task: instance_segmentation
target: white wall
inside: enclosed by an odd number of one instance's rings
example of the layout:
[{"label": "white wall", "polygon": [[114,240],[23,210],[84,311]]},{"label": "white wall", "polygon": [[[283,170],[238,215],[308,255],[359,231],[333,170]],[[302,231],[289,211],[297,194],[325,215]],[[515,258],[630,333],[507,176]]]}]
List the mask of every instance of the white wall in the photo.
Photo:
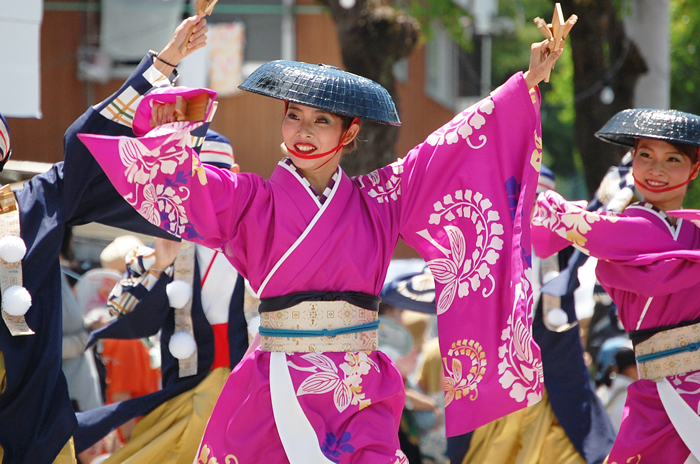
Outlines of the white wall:
[{"label": "white wall", "polygon": [[43,14],[43,0],[0,0],[0,59],[0,113],[7,117],[28,117],[41,118],[40,85],[40,30]]}]

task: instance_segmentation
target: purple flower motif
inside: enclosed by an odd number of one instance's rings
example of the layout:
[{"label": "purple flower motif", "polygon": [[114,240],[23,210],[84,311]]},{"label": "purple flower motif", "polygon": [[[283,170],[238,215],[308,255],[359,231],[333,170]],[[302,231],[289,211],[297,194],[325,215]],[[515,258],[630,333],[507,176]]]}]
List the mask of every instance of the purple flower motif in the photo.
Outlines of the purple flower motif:
[{"label": "purple flower motif", "polygon": [[505,187],[508,197],[508,201],[510,210],[511,220],[515,220],[515,216],[517,208],[518,203],[520,198],[521,188],[521,184],[518,184],[515,177],[511,177],[505,181]]},{"label": "purple flower motif", "polygon": [[355,447],[349,443],[351,436],[351,432],[344,432],[338,440],[334,433],[326,433],[326,439],[321,447],[322,452],[327,458],[335,463],[339,463],[342,454],[355,452]]}]

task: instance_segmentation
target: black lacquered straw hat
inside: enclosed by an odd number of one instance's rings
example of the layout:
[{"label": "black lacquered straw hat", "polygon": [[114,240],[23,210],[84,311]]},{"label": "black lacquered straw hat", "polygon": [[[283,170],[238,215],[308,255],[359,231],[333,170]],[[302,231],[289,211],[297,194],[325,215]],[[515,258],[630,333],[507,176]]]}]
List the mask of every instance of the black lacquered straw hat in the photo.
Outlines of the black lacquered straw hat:
[{"label": "black lacquered straw hat", "polygon": [[283,100],[317,108],[338,114],[396,126],[401,124],[394,102],[385,88],[371,80],[328,65],[316,65],[300,62],[279,60],[266,63],[253,72],[239,87],[244,90]]},{"label": "black lacquered straw hat", "polygon": [[402,275],[385,284],[380,295],[383,301],[393,307],[431,314],[436,314],[435,291],[434,277],[427,266],[421,272]]},{"label": "black lacquered straw hat", "polygon": [[696,115],[674,110],[646,109],[628,109],[618,113],[609,120],[595,135],[602,140],[632,148],[636,138],[649,138],[674,143],[679,143],[700,146],[700,117]]}]

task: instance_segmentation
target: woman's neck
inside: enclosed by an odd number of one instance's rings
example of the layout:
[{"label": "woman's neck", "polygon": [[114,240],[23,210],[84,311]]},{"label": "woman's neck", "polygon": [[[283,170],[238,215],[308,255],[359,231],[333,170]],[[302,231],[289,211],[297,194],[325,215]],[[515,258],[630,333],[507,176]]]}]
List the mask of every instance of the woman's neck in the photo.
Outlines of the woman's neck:
[{"label": "woman's neck", "polygon": [[297,168],[304,178],[310,183],[317,195],[321,195],[325,190],[329,184],[335,172],[336,165],[332,170],[328,169],[308,170]]},{"label": "woman's neck", "polygon": [[329,159],[324,160],[319,163],[312,163],[308,164],[308,160],[299,160],[294,157],[290,157],[298,171],[310,184],[318,195],[321,195],[326,189],[337,169],[341,158],[339,151]]}]

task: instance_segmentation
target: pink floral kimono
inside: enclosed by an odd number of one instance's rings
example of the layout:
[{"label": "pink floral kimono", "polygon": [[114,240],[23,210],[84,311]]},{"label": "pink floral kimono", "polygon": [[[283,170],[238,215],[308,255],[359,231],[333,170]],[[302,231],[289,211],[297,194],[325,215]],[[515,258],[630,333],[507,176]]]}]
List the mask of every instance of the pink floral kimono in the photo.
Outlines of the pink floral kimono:
[{"label": "pink floral kimono", "polygon": [[[700,316],[700,229],[688,220],[679,219],[673,227],[665,213],[646,203],[633,203],[620,215],[611,212],[599,214],[586,211],[583,204],[566,201],[556,193],[548,192],[539,197],[533,222],[533,244],[538,256],[546,256],[570,244],[599,259],[596,276],[618,306],[621,321],[628,332],[671,326],[684,322],[697,320]],[[609,464],[665,463],[670,464],[697,463],[700,454],[700,370],[683,374],[664,377],[658,381],[640,379],[629,386],[627,400],[619,433],[608,459]],[[694,219],[698,216],[694,213],[673,213],[677,216],[684,215]],[[671,359],[667,358],[660,363],[668,363]],[[689,356],[699,356],[696,351]]]},{"label": "pink floral kimono", "polygon": [[[531,337],[530,237],[528,224],[541,160],[541,136],[538,92],[529,91],[520,72],[482,101],[461,113],[401,159],[372,173],[351,179],[338,168],[322,202],[290,163],[281,161],[268,181],[251,173],[235,174],[202,165],[189,145],[188,131],[197,124],[178,123],[162,126],[141,139],[82,137],[117,189],[143,216],[171,233],[223,252],[262,299],[306,291],[337,292],[360,292],[378,296],[399,236],[421,253],[435,276],[441,347],[446,378],[447,433],[461,434],[540,400],[543,381],[539,349]],[[404,387],[399,372],[382,352],[273,353],[257,350],[239,364],[230,376],[207,427],[198,455],[198,463],[406,463],[396,433],[404,403]],[[150,95],[151,100],[170,101],[181,89]],[[147,121],[150,100],[139,107]]]}]

